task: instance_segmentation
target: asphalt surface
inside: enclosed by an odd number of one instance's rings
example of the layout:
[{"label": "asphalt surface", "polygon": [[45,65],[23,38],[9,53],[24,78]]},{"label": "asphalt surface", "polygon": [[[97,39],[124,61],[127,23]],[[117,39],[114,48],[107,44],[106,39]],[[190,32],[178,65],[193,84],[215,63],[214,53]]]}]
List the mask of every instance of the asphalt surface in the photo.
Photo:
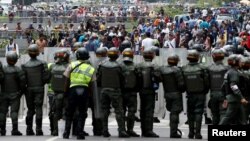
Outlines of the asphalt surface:
[{"label": "asphalt surface", "polygon": [[[159,136],[160,134],[160,138],[140,138],[142,137],[137,138],[133,137],[134,138],[118,138],[117,125],[116,121],[113,115],[112,114],[109,120],[109,129],[111,136],[112,137],[106,138],[93,136],[92,129],[91,121],[91,117],[88,117],[86,121],[85,131],[89,133],[91,135],[87,137],[86,136],[86,140],[109,141],[109,140],[118,141],[153,141],[151,140],[158,141],[167,141],[165,140],[173,141],[171,140],[178,141],[190,141],[194,140],[195,141],[195,139],[188,139],[188,125],[184,124],[186,120],[186,115],[182,114],[181,113],[180,120],[179,129],[181,130],[183,135],[181,139],[175,139],[169,138],[170,132],[169,122],[168,118],[169,114],[168,111],[165,119],[160,119],[161,123],[154,123],[154,130]],[[8,117],[7,124],[7,136],[3,137],[1,135],[0,140],[3,141],[18,141],[16,140],[25,141],[55,141],[66,140],[58,137],[50,136],[49,120],[46,116],[43,121],[43,128],[44,136],[26,136],[26,135],[18,137],[12,136],[10,136],[12,127],[11,126],[11,121]],[[24,131],[26,131],[25,118],[21,118],[23,119],[19,119],[19,129],[23,134],[27,133]],[[207,140],[207,127],[208,126],[203,123],[202,130],[201,130],[203,137],[202,141],[203,140]],[[138,134],[141,134],[140,128],[140,124],[141,123],[137,122],[134,129]],[[75,136],[69,139],[72,140],[76,140]],[[35,128],[35,123],[34,125],[34,130]]]}]

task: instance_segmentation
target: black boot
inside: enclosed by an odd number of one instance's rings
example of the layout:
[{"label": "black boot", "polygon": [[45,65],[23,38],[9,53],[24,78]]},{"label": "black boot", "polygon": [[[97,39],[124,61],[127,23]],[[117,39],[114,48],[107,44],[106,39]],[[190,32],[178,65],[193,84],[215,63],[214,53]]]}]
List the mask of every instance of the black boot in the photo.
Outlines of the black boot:
[{"label": "black boot", "polygon": [[26,117],[26,126],[27,124],[26,134],[27,136],[31,136],[35,135],[34,131],[33,130],[33,118],[30,118]]},{"label": "black boot", "polygon": [[195,139],[202,139],[201,131],[202,119],[202,115],[196,115],[196,120],[195,118],[196,122],[195,120],[196,125],[195,132]]},{"label": "black boot", "polygon": [[160,123],[160,119],[159,121],[158,117],[154,117],[153,121],[154,119],[154,123]]},{"label": "black boot", "polygon": [[52,132],[53,137],[54,136],[58,136],[58,118],[54,116],[53,121],[53,126],[54,130]]},{"label": "black boot", "polygon": [[189,131],[188,138],[193,139],[194,137],[194,121],[190,121],[189,119]]},{"label": "black boot", "polygon": [[178,134],[177,131],[179,131],[178,128],[179,118],[179,114],[174,112],[171,112],[170,115],[170,138],[181,138],[181,134]]},{"label": "black boot", "polygon": [[66,120],[65,126],[65,130],[63,134],[63,138],[65,139],[69,139],[70,132],[71,128],[71,125],[72,121],[70,120]]},{"label": "black boot", "polygon": [[122,138],[129,138],[130,136],[124,131],[120,131],[119,133],[119,137]]},{"label": "black boot", "polygon": [[1,136],[6,136],[6,122],[7,121],[3,122],[2,126],[1,124],[0,127],[0,132]]},{"label": "black boot", "polygon": [[12,125],[13,127],[12,133],[11,131],[12,136],[22,136],[22,134],[19,130],[18,132],[18,124],[14,124]]},{"label": "black boot", "polygon": [[51,112],[50,112],[49,116],[50,126],[51,135],[53,135],[54,127],[54,115],[53,114],[55,113]]},{"label": "black boot", "polygon": [[142,136],[145,137],[159,138],[159,135],[158,135],[152,131],[148,131],[150,132],[143,133]]},{"label": "black boot", "polygon": [[139,135],[135,132],[133,131],[134,125],[134,119],[130,118],[132,119],[128,118],[127,119],[127,127],[128,131],[127,129],[127,134],[132,137],[140,137],[140,135]]},{"label": "black boot", "polygon": [[208,117],[207,114],[204,114],[205,120],[205,124],[212,124],[212,122],[211,118]]},{"label": "black boot", "polygon": [[36,136],[43,136],[42,125],[42,119],[36,119]]},{"label": "black boot", "polygon": [[107,131],[103,131],[103,137],[110,137],[112,135]]}]

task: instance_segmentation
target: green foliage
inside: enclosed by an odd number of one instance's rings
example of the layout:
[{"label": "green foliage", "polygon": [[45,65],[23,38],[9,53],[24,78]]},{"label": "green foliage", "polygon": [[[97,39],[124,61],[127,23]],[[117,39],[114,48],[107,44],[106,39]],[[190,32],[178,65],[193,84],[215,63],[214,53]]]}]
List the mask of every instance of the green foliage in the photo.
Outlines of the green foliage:
[{"label": "green foliage", "polygon": [[9,44],[9,40],[7,39],[3,39],[5,40],[0,41],[0,48],[4,48]]},{"label": "green foliage", "polygon": [[183,7],[171,5],[166,5],[168,6],[158,6],[154,8],[154,10],[157,14],[159,12],[161,7],[165,10],[164,11],[165,15],[172,17],[176,16],[174,15],[182,14],[183,12]]}]

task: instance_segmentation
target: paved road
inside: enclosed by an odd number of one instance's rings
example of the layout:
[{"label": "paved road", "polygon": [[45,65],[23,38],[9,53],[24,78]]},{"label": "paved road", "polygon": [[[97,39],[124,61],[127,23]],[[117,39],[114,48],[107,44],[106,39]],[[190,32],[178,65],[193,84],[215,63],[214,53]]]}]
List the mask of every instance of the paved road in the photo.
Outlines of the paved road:
[{"label": "paved road", "polygon": [[[169,113],[167,113],[167,115],[165,119],[159,119],[162,121],[159,123],[155,123],[154,126],[154,131],[161,136],[157,139],[153,138],[130,138],[126,139],[117,137],[118,133],[117,132],[117,125],[116,121],[112,116],[109,121],[109,127],[112,137],[108,138],[98,137],[94,137],[92,132],[91,117],[87,118],[85,130],[91,135],[85,139],[89,140],[98,140],[103,141],[107,140],[122,141],[138,141],[136,140],[142,141],[146,140],[147,141],[153,141],[151,140],[160,141],[172,140],[177,141],[193,141],[187,137],[188,133],[188,125],[185,125],[184,123],[187,117],[183,114],[181,114],[180,123],[179,127],[183,133],[183,138],[181,139],[173,139],[169,138],[170,129],[169,126],[169,122],[168,117]],[[43,129],[45,136],[38,136],[40,137],[32,136],[26,136],[16,137],[10,136],[11,126],[11,121],[12,120],[8,119],[7,128],[7,136],[5,137],[0,137],[0,140],[5,141],[17,141],[17,137],[19,141],[59,141],[64,139],[57,137],[50,136],[49,123],[48,117],[43,120]],[[19,119],[19,126],[21,133],[25,133],[26,126],[24,121],[26,120],[22,119]],[[207,125],[203,124],[202,129],[203,140],[207,140]],[[137,122],[135,126],[135,131],[140,134],[141,133],[140,128],[140,123]],[[76,140],[76,137],[72,136],[74,137],[69,140]]]}]

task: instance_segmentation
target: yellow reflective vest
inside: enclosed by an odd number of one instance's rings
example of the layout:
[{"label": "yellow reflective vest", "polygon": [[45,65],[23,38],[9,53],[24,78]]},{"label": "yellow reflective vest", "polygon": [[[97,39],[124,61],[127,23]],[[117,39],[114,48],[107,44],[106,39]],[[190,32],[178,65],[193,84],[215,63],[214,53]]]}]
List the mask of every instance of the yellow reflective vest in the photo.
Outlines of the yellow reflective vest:
[{"label": "yellow reflective vest", "polygon": [[88,87],[89,84],[91,80],[95,70],[91,65],[84,63],[79,66],[76,66],[82,62],[78,61],[75,61],[70,64],[71,65],[71,69],[73,70],[70,75],[70,88],[77,86],[84,86]]}]

